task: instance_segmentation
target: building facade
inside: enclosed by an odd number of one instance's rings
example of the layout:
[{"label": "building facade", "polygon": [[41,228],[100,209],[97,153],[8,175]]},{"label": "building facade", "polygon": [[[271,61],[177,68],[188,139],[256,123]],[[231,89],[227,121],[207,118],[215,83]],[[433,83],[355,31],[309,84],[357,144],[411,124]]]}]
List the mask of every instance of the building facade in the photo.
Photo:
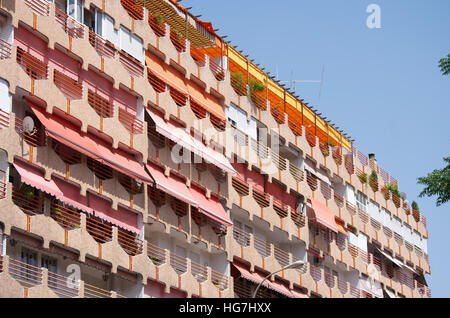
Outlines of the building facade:
[{"label": "building facade", "polygon": [[0,297],[208,297],[219,298],[250,297],[264,277],[297,261],[304,261],[301,267],[282,270],[263,284],[256,297],[281,298],[345,297],[358,298],[432,297],[423,275],[429,274],[426,219],[410,207],[395,178],[379,166],[374,156],[367,157],[355,147],[352,140],[213,31],[212,23],[201,21],[174,0],[122,1],[89,0],[1,0],[0,9]]}]

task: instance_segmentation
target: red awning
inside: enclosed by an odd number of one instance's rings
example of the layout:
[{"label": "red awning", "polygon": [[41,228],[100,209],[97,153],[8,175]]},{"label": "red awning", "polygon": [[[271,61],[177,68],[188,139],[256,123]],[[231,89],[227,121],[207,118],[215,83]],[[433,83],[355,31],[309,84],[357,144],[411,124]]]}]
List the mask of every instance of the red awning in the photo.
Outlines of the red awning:
[{"label": "red awning", "polygon": [[87,192],[89,206],[93,211],[93,215],[124,229],[134,232],[140,235],[141,233],[141,229],[138,225],[138,214],[126,209],[120,207],[116,210],[112,209],[110,202],[90,192]]},{"label": "red awning", "polygon": [[191,186],[190,191],[194,200],[198,203],[198,207],[199,211],[207,216],[212,219],[226,226],[232,226],[233,224],[230,218],[224,209],[222,205],[218,199],[212,197],[208,199],[205,195],[203,191],[202,191],[196,187]]},{"label": "red awning", "polygon": [[[260,284],[264,279],[267,276],[263,274],[255,272],[251,272],[242,265],[234,262],[233,264],[238,270],[243,278],[253,282],[256,284]],[[285,295],[288,297],[293,298],[294,296],[288,288],[282,284],[277,282],[273,282],[268,279],[261,285],[267,288],[269,288],[277,292]]]},{"label": "red awning", "polygon": [[15,159],[13,163],[14,166],[20,175],[21,177],[21,181],[44,192],[49,194],[59,199],[63,196],[63,194],[53,180],[46,180],[38,170],[22,161],[17,159]]},{"label": "red awning", "polygon": [[296,289],[292,290],[291,291],[291,292],[295,299],[296,298],[309,298],[308,295],[305,294],[295,290]]},{"label": "red awning", "polygon": [[[255,283],[255,284],[259,284],[264,280],[265,276],[259,273],[255,272],[251,272],[242,265],[238,263],[234,262],[233,264],[240,273],[243,278]],[[261,285],[267,288],[271,287],[270,286],[269,281],[267,280]]]},{"label": "red awning", "polygon": [[54,174],[53,179],[60,190],[63,194],[62,198],[60,198],[61,201],[73,207],[73,208],[81,210],[90,214],[94,213],[92,209],[88,207],[87,197],[81,195],[80,189],[73,185],[62,179],[62,177],[56,177]]},{"label": "red awning", "polygon": [[290,298],[294,298],[293,295],[289,289],[284,284],[274,281],[275,282],[269,281],[270,287],[268,287],[278,292],[279,293],[284,295]]},{"label": "red awning", "polygon": [[143,167],[135,160],[133,156],[119,149],[113,149],[97,138],[79,130],[79,128],[59,117],[45,112],[45,110],[29,101],[30,106],[40,121],[46,127],[46,132],[49,136],[66,145],[84,154],[109,166],[114,169],[131,177],[138,179],[147,183],[153,183]]},{"label": "red awning", "polygon": [[167,177],[160,168],[152,164],[147,164],[147,168],[150,173],[155,180],[156,184],[155,186],[163,191],[167,192],[168,194],[185,202],[193,206],[198,206],[198,204],[192,196],[191,193],[185,183],[179,179],[171,176]]},{"label": "red awning", "polygon": [[314,213],[314,217],[316,221],[317,222],[337,233],[338,231],[337,225],[336,225],[334,213],[328,207],[317,200],[311,198],[312,205]]}]

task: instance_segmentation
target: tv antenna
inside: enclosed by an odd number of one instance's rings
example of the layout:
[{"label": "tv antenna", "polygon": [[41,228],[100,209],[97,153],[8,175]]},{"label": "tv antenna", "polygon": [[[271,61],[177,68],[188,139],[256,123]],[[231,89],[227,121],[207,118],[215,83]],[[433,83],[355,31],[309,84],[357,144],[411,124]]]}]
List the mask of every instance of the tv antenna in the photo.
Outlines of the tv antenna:
[{"label": "tv antenna", "polygon": [[[304,80],[294,79],[294,73],[295,72],[291,71],[291,79],[288,81],[280,81],[280,83],[289,83],[291,88],[295,94],[296,92],[296,84],[299,83],[320,83],[319,93],[318,95],[319,101],[322,93],[324,76],[325,68],[323,64],[321,78],[320,80]],[[276,69],[277,76],[276,77],[278,81],[278,66]]]}]

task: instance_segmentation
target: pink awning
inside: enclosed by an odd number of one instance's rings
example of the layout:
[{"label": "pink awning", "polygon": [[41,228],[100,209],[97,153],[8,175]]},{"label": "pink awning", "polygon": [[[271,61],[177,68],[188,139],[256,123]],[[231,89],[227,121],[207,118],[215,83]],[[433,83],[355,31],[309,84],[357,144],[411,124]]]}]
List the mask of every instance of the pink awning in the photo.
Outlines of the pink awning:
[{"label": "pink awning", "polygon": [[117,226],[136,233],[140,235],[141,233],[141,229],[138,225],[138,214],[135,213],[127,209],[120,207],[119,206],[117,210],[113,210],[110,202],[103,198],[94,194],[91,192],[87,192],[89,207],[93,210],[93,215],[98,217]]},{"label": "pink awning", "polygon": [[188,150],[201,157],[207,161],[215,165],[228,173],[235,174],[235,170],[226,157],[222,153],[218,152],[211,148],[206,146],[183,129],[175,126],[147,109],[147,112],[155,123],[156,131]]},{"label": "pink awning", "polygon": [[213,197],[207,198],[202,190],[194,186],[191,186],[190,191],[194,199],[198,204],[198,208],[200,212],[220,223],[226,226],[232,226],[233,224],[230,218],[219,201],[219,200]]},{"label": "pink awning", "polygon": [[183,201],[193,206],[198,206],[198,204],[192,196],[191,193],[185,183],[179,179],[171,176],[167,177],[160,168],[152,164],[147,164],[147,168],[150,173],[155,180],[156,184],[155,186],[161,190],[166,192],[170,195]]},{"label": "pink awning", "polygon": [[331,209],[319,201],[311,198],[312,206],[313,207],[314,215],[313,219],[315,218],[316,222],[317,222],[337,233],[338,231],[337,224],[336,226],[335,216]]},{"label": "pink awning", "polygon": [[44,192],[54,196],[59,199],[64,195],[59,189],[53,180],[46,180],[38,170],[22,161],[17,159],[15,159],[13,163],[14,166],[20,175],[21,177],[21,181]]},{"label": "pink awning", "polygon": [[133,156],[120,149],[113,149],[105,143],[94,136],[88,134],[83,132],[77,127],[61,118],[52,114],[46,113],[44,109],[28,101],[29,105],[36,115],[41,123],[45,126],[47,134],[58,141],[84,154],[109,166],[114,169],[131,177],[138,179],[147,183],[153,183],[149,177],[144,168],[135,160]]}]

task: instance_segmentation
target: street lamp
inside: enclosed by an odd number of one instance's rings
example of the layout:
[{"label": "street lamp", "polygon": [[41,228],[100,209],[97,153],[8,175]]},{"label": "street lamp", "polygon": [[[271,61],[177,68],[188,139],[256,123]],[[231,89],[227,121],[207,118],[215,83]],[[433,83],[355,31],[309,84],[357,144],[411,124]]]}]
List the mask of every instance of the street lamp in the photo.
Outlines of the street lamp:
[{"label": "street lamp", "polygon": [[264,278],[263,281],[260,282],[254,292],[252,298],[255,298],[258,291],[261,286],[270,276],[274,275],[279,272],[287,269],[294,268],[298,268],[304,265],[304,261],[300,260],[298,260],[286,266],[272,273],[271,273]]}]

